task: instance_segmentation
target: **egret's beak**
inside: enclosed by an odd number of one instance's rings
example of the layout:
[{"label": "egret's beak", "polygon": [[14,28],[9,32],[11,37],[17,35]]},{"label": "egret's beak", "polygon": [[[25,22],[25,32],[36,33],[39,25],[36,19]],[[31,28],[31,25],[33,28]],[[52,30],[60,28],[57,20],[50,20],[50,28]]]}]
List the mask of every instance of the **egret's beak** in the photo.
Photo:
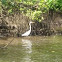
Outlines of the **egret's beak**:
[{"label": "egret's beak", "polygon": [[36,22],[32,22],[30,23],[34,23]]}]

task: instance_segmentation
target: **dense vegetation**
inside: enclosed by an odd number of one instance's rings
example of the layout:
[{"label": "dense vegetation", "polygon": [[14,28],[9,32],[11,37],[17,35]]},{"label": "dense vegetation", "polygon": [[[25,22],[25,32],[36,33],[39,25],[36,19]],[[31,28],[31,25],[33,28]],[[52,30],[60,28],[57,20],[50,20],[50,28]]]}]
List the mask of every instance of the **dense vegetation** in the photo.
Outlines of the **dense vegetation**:
[{"label": "dense vegetation", "polygon": [[0,13],[3,14],[1,13],[8,14],[13,14],[15,12],[20,12],[29,17],[30,19],[35,20],[41,22],[43,19],[44,21],[44,18],[42,14],[49,12],[50,10],[58,12],[62,12],[62,0],[0,0]]}]

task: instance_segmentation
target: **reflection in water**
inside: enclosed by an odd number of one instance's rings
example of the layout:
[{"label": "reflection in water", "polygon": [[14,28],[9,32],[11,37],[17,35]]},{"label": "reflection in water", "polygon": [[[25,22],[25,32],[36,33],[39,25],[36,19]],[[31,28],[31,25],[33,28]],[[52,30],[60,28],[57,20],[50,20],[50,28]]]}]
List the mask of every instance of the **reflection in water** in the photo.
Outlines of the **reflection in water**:
[{"label": "reflection in water", "polygon": [[22,45],[25,50],[26,55],[25,56],[23,59],[23,61],[27,62],[31,62],[31,58],[30,53],[32,53],[32,45],[31,41],[26,39],[22,39]]}]

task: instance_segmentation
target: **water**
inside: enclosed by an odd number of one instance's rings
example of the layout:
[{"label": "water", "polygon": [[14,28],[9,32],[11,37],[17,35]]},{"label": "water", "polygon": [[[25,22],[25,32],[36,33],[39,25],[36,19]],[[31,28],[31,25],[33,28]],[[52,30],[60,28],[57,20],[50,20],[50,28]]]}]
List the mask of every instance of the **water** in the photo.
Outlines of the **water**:
[{"label": "water", "polygon": [[[8,46],[6,47],[8,48],[2,49],[0,49],[0,62],[62,62],[62,36],[51,36],[47,37],[43,36],[30,36],[28,37],[24,37],[20,38],[22,37],[18,38],[14,38],[14,39],[10,45]],[[2,47],[10,42],[13,38],[10,38],[6,39],[0,39],[0,47]]]}]

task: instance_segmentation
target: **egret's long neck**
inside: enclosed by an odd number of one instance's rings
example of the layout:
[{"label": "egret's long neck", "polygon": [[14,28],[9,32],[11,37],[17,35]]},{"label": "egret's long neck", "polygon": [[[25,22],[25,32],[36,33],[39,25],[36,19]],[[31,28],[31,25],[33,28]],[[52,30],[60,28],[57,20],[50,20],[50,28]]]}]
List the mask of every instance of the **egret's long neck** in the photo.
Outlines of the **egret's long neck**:
[{"label": "egret's long neck", "polygon": [[31,23],[30,25],[30,32],[31,30]]}]

